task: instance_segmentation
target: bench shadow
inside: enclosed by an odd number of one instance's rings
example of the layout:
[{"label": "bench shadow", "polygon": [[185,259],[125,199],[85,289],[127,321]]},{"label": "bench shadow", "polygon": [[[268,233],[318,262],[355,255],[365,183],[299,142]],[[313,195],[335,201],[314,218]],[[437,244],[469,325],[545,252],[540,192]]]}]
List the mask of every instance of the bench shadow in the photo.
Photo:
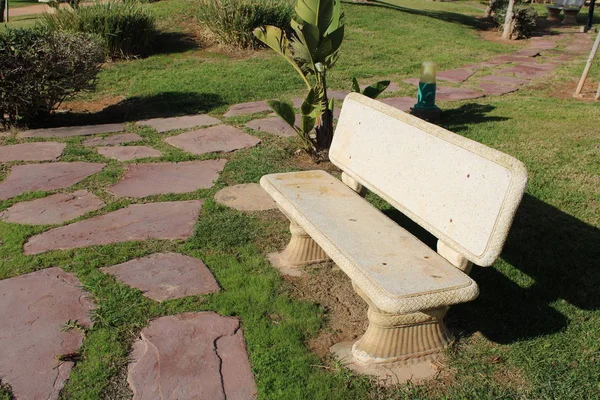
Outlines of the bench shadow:
[{"label": "bench shadow", "polygon": [[440,120],[435,123],[455,133],[463,131],[476,124],[490,122],[499,122],[509,120],[507,117],[493,116],[487,115],[497,107],[489,104],[467,103],[453,109],[443,109],[441,115]]},{"label": "bench shadow", "polygon": [[91,113],[65,112],[52,114],[46,119],[35,124],[30,124],[28,128],[41,128],[67,126],[101,124],[138,121],[144,119],[170,117],[202,113],[206,113],[225,104],[221,96],[217,94],[207,93],[164,92],[153,96],[138,96],[129,98],[108,106],[100,111]]}]

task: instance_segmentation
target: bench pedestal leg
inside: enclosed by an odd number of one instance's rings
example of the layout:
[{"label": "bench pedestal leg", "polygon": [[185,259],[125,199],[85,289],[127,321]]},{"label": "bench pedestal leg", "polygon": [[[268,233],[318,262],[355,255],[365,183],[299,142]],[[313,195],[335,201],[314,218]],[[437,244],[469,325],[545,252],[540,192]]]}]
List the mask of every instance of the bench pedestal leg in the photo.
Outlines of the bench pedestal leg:
[{"label": "bench pedestal leg", "polygon": [[295,222],[290,222],[290,231],[292,236],[290,241],[284,250],[280,253],[272,253],[268,257],[272,264],[284,274],[288,275],[297,276],[301,274],[301,271],[293,267],[297,267],[331,260],[327,255],[313,239],[300,227]]}]

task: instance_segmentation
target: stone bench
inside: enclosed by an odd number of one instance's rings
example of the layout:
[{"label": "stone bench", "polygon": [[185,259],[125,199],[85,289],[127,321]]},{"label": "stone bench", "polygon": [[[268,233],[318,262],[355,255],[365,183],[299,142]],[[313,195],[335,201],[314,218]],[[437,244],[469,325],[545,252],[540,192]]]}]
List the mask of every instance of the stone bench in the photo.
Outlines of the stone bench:
[{"label": "stone bench", "polygon": [[[343,171],[341,181],[321,170],[267,175],[262,177],[261,184],[289,219],[292,238],[276,261],[279,267],[291,268],[332,259],[349,277],[356,291],[368,304],[369,325],[364,335],[352,345],[351,355],[355,362],[366,364],[408,363],[429,358],[444,349],[453,339],[442,322],[449,306],[476,299],[479,286],[468,276],[472,263],[489,267],[499,256],[526,185],[527,175],[524,165],[512,157],[428,123],[384,104],[354,93],[345,99],[329,155],[332,162]],[[365,188],[373,192],[439,239],[436,252],[362,198]]]}]

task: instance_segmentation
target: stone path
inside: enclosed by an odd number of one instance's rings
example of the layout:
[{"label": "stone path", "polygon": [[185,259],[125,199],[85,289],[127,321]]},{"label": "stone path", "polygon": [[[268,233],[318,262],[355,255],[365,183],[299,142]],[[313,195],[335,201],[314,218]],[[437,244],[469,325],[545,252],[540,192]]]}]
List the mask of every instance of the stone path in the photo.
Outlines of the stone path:
[{"label": "stone path", "polygon": [[220,288],[210,271],[202,261],[198,259],[174,253],[158,253],[142,258],[133,260],[110,267],[100,268],[103,272],[113,275],[120,281],[142,291],[144,296],[160,302],[187,296],[218,292]]},{"label": "stone path", "polygon": [[255,146],[261,141],[257,138],[247,134],[238,129],[231,126],[223,125],[213,127],[184,133],[166,138],[165,142],[173,146],[192,154],[200,155],[212,152],[228,152],[236,150]]},{"label": "stone path", "polygon": [[98,147],[97,149],[98,153],[106,157],[118,160],[119,161],[128,161],[132,160],[146,158],[159,157],[163,154],[160,151],[146,146],[113,146],[109,147]]},{"label": "stone path", "polygon": [[225,158],[216,160],[184,162],[178,163],[153,163],[132,165],[128,166],[124,178],[118,183],[112,186],[108,190],[115,195],[139,198],[160,194],[179,193],[185,193],[212,187],[226,163]]},{"label": "stone path", "polygon": [[[277,136],[286,137],[293,137],[297,135],[296,131],[291,127],[284,121],[279,117],[272,117],[270,118],[257,119],[249,121],[246,125],[249,128],[258,131],[266,132]],[[299,126],[299,116],[297,116],[295,125]]]},{"label": "stone path", "polygon": [[203,126],[217,125],[222,122],[218,119],[203,114],[201,115],[195,115],[167,118],[156,118],[137,122],[137,125],[148,126],[160,133],[166,132],[171,130],[186,129]]},{"label": "stone path", "polygon": [[0,147],[0,162],[25,161],[52,161],[58,159],[62,154],[66,146],[64,143],[48,142],[40,142],[38,143],[25,143]]},{"label": "stone path", "polygon": [[274,209],[276,208],[276,204],[272,199],[262,188],[259,184],[253,184],[242,184],[224,188],[219,191],[215,196],[215,200],[219,203],[232,208],[242,211],[264,211]]},{"label": "stone path", "polygon": [[133,362],[129,365],[128,380],[134,393],[134,400],[178,399],[247,400],[255,398],[256,390],[249,364],[243,335],[238,318],[224,317],[212,312],[191,312],[172,316],[161,317],[150,322],[149,326],[141,330],[140,339],[134,343],[132,356]]},{"label": "stone path", "polygon": [[68,187],[100,171],[104,168],[105,164],[81,162],[74,162],[70,163],[60,162],[55,163],[43,164],[33,164],[21,165],[12,167],[8,176],[5,180],[0,183],[0,200],[5,200],[27,192],[36,191],[49,191]]},{"label": "stone path", "polygon": [[78,136],[82,136],[120,132],[124,130],[125,128],[124,124],[120,123],[114,124],[95,125],[85,126],[79,126],[41,129],[29,130],[18,133],[18,138],[42,138],[57,137],[61,138]]},{"label": "stone path", "polygon": [[144,139],[140,136],[136,134],[132,133],[122,134],[114,135],[106,137],[100,137],[87,139],[82,142],[82,146],[91,147],[101,146],[105,147],[110,146],[115,146],[127,143],[143,141]]},{"label": "stone path", "polygon": [[30,225],[37,225],[60,224],[81,216],[89,212],[95,211],[103,208],[105,204],[97,197],[86,190],[80,190],[73,193],[59,193],[44,198],[31,201],[17,203],[5,211],[0,214],[0,220],[7,222]]},{"label": "stone path", "polygon": [[88,295],[81,288],[81,284],[77,278],[59,268],[49,268],[40,271],[0,281],[0,314],[2,318],[2,326],[0,334],[0,375],[2,382],[11,386],[14,395],[18,400],[35,399],[57,399],[73,365],[72,361],[59,361],[59,357],[77,352],[82,343],[83,335],[79,329],[63,330],[63,325],[71,320],[85,327],[91,326],[90,314],[93,304]]}]

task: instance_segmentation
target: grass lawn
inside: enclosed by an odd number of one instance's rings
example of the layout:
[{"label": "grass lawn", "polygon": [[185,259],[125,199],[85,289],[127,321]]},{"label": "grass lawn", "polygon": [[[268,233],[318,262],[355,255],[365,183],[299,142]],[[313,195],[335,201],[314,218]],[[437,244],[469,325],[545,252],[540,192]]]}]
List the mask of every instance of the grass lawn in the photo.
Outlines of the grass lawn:
[{"label": "grass lawn", "polygon": [[8,3],[9,4],[9,8],[18,8],[28,6],[41,4],[37,1],[33,0],[9,0]]},{"label": "grass lawn", "polygon": [[[574,100],[570,96],[584,63],[583,57],[564,64],[549,78],[506,96],[440,104],[444,111],[440,125],[521,159],[530,171],[530,184],[501,258],[490,268],[474,268],[471,275],[482,291],[478,300],[451,308],[446,321],[458,340],[448,351],[440,378],[422,386],[376,387],[366,378],[353,376],[329,358],[322,359],[310,351],[307,343],[331,327],[326,308],[311,301],[300,301],[292,294],[294,283],[282,279],[264,258],[266,253],[281,249],[288,239],[287,222],[277,211],[245,214],[218,205],[212,199],[217,190],[233,184],[255,182],[265,173],[322,167],[309,164],[304,156],[295,155],[299,142],[246,130],[262,139],[259,147],[223,155],[192,156],[163,143],[165,135],[129,123],[127,130],[144,136],[143,144],[163,151],[162,161],[179,161],[225,157],[230,160],[214,188],[187,194],[156,196],[141,201],[118,199],[104,189],[121,178],[125,164],[105,158],[81,144],[83,138],[69,138],[62,161],[94,161],[108,163],[105,169],[68,190],[89,189],[108,205],[95,215],[115,210],[132,203],[195,199],[206,199],[194,236],[186,241],[148,241],[24,256],[21,248],[28,237],[48,229],[0,222],[0,280],[53,266],[75,273],[96,301],[95,326],[88,332],[78,361],[62,394],[65,399],[121,399],[130,396],[125,383],[128,349],[139,331],[153,317],[206,309],[240,317],[261,399],[509,399],[591,399],[600,397],[600,176],[600,115],[598,103]],[[288,65],[270,52],[240,53],[196,46],[186,38],[193,21],[188,0],[164,0],[149,6],[162,21],[161,52],[145,59],[112,63],[102,70],[96,91],[80,97],[66,106],[98,110],[90,115],[61,115],[57,123],[131,121],[142,118],[204,112],[221,117],[229,105],[240,102],[299,95],[304,85]],[[442,70],[478,62],[522,48],[526,43],[503,44],[479,39],[477,18],[485,7],[475,2],[424,2],[420,0],[388,0],[389,7],[343,4],[348,32],[340,60],[329,81],[332,88],[349,89],[352,76],[366,83],[384,77],[399,83],[405,78],[417,76],[421,61],[434,60]],[[203,259],[222,287],[221,293],[156,303],[97,269],[160,251],[174,251]],[[0,202],[0,212],[15,203],[48,195],[37,192]],[[225,123],[243,127],[249,117],[224,118]],[[391,208],[370,194],[372,203],[393,215]],[[414,87],[403,85],[395,95],[414,95]],[[12,164],[1,164],[0,179],[5,177]],[[598,85],[600,65],[589,76]],[[327,273],[328,265],[312,270],[312,274]],[[2,144],[18,143],[14,138],[0,138]],[[0,399],[10,399],[0,387]]]}]

